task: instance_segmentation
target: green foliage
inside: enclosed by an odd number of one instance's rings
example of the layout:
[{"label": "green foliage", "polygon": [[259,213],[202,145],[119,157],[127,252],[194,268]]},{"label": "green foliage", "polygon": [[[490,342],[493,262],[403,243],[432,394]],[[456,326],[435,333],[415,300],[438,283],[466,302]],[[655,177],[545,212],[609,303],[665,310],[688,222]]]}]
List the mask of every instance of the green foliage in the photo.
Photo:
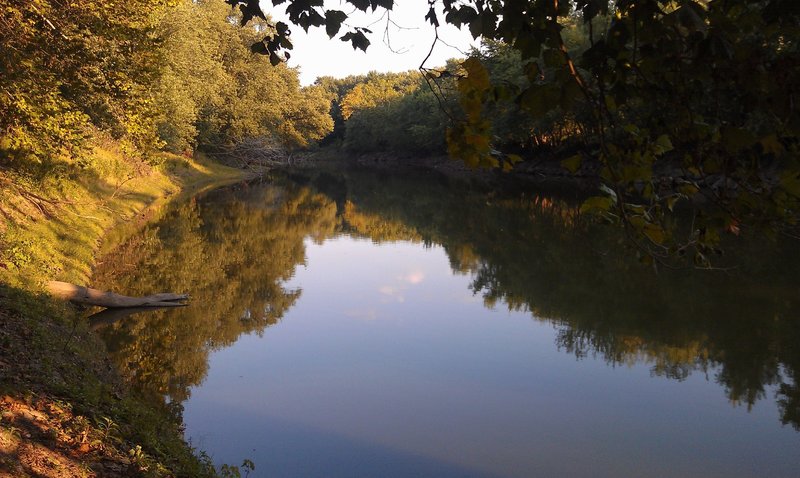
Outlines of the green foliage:
[{"label": "green foliage", "polygon": [[6,165],[31,171],[39,175],[50,174],[62,155],[78,158],[86,156],[86,141],[95,127],[130,145],[128,154],[160,146],[151,121],[154,107],[148,92],[160,64],[157,52],[152,46],[153,21],[162,9],[162,2],[138,1],[124,2],[112,10],[97,2],[75,1],[65,5],[47,0],[17,3],[5,0],[0,3],[0,69],[3,73],[0,77],[0,160]]},{"label": "green foliage", "polygon": [[[515,92],[518,103],[535,117],[571,112],[589,134],[581,141],[600,165],[602,181],[621,200],[591,199],[584,209],[598,211],[633,233],[632,240],[649,254],[649,260],[669,261],[679,253],[689,252],[699,266],[708,266],[710,254],[717,252],[719,234],[725,230],[739,230],[740,225],[761,226],[779,232],[796,225],[797,198],[790,179],[795,165],[797,138],[791,127],[797,114],[786,107],[785,92],[793,90],[800,81],[790,67],[799,61],[796,41],[799,26],[797,8],[780,1],[742,2],[677,2],[644,0],[607,3],[590,1],[530,5],[523,1],[506,2],[495,7],[502,18],[497,24],[481,25],[481,35],[502,39],[520,52],[521,58],[535,60],[538,77]],[[677,232],[668,220],[677,201],[702,200],[707,206],[696,218],[695,229]],[[537,11],[520,22],[509,21],[507,15],[521,13],[524,7]],[[503,85],[494,84],[488,107],[496,109]],[[470,144],[469,136],[455,135],[449,139],[458,144]],[[693,197],[680,192],[688,185],[694,189]],[[665,177],[678,183],[671,186],[662,183]],[[566,166],[575,171],[576,162],[570,161]]]},{"label": "green foliage", "polygon": [[347,150],[356,152],[383,151],[426,153],[438,153],[443,151],[445,117],[435,97],[417,72],[371,75],[362,82],[358,83],[344,95],[339,104],[345,126],[344,146]]},{"label": "green foliage", "polygon": [[363,76],[352,76],[342,79],[327,77],[318,78],[316,84],[330,101],[330,114],[334,122],[334,130],[320,143],[324,145],[336,144],[352,152],[386,152],[438,154],[444,152],[444,135],[447,117],[442,105],[418,72],[382,73],[373,72]]},{"label": "green foliage", "polygon": [[[462,110],[449,130],[448,147],[451,154],[475,166],[500,166],[503,148],[518,154],[520,148],[571,144],[584,150],[586,158],[599,167],[603,183],[620,197],[605,217],[614,219],[637,238],[651,258],[663,262],[686,250],[700,263],[716,249],[715,238],[725,231],[757,226],[773,233],[792,232],[800,222],[800,183],[797,179],[800,118],[793,96],[800,86],[800,50],[800,4],[792,0],[583,0],[573,1],[506,0],[497,2],[442,0],[442,15],[437,14],[434,1],[424,20],[437,27],[441,21],[467,28],[489,46],[485,53],[475,53],[458,74]],[[325,24],[330,33],[342,26],[338,13],[326,22],[324,6],[304,0],[288,1],[291,21],[305,28]],[[669,223],[676,202],[703,201],[706,205],[691,231],[675,231]],[[344,38],[365,49],[364,30],[351,30]],[[352,0],[346,3],[360,10],[392,6]],[[229,0],[247,9],[258,8],[257,0]],[[644,206],[647,214],[628,214],[629,205]],[[504,52],[494,42],[502,42],[517,53]],[[689,187],[696,189],[691,195],[680,192]],[[490,72],[488,85],[483,71]]]},{"label": "green foliage", "polygon": [[244,476],[245,478],[249,476],[250,472],[255,470],[255,466],[253,462],[249,459],[245,459],[242,464],[241,467],[228,465],[229,464],[223,464],[220,469],[219,474],[221,478],[242,478],[240,468],[244,470],[245,472]]},{"label": "green foliage", "polygon": [[[0,1],[0,72],[0,160],[4,167],[39,180],[77,174],[103,173],[92,150],[97,143],[113,142],[131,163],[149,162],[151,166],[159,166],[157,150],[164,147],[174,153],[190,153],[197,145],[210,149],[258,137],[290,147],[304,147],[328,133],[332,126],[324,96],[314,88],[300,89],[297,71],[280,64],[274,67],[267,59],[251,53],[250,44],[271,28],[264,17],[244,28],[231,24],[232,10],[220,0],[160,0],[156,2],[137,0],[114,6],[88,1],[75,1],[65,5],[49,0],[22,2]],[[146,174],[147,168],[137,168],[137,175]]]},{"label": "green foliage", "polygon": [[171,151],[180,152],[198,147],[212,150],[221,146],[229,146],[250,138],[267,138],[290,147],[304,147],[328,133],[333,128],[327,110],[328,102],[317,88],[300,88],[297,71],[280,64],[272,65],[268,59],[251,53],[248,47],[262,31],[270,29],[264,20],[240,28],[229,21],[231,11],[222,1],[207,0],[200,2],[184,2],[164,16],[159,28],[167,63],[158,84],[157,103],[162,105],[159,132]]}]

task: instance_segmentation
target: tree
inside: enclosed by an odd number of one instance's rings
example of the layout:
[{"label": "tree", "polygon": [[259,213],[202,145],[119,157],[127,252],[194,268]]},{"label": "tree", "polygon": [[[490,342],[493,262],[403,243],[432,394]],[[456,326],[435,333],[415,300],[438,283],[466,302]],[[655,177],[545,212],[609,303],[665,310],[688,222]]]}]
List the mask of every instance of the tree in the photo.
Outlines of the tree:
[{"label": "tree", "polygon": [[[587,132],[584,150],[564,163],[573,173],[584,163],[598,163],[602,182],[601,194],[587,201],[583,210],[619,224],[644,254],[642,260],[666,262],[680,254],[708,267],[724,232],[756,225],[774,233],[790,233],[800,221],[800,171],[799,156],[800,114],[796,105],[800,82],[800,3],[793,0],[463,0],[431,0],[425,20],[436,26],[443,22],[469,28],[474,37],[501,41],[515,49],[526,63],[527,86],[494,85],[479,57],[467,59],[458,86],[465,118],[451,128],[448,137],[450,154],[479,167],[496,167],[517,160],[516,156],[499,154],[493,142],[490,112],[498,100],[515,102],[536,118],[561,112],[587,111]],[[324,8],[321,2],[290,0],[286,9],[292,22],[304,28],[325,26],[328,33],[363,49],[369,45],[367,28],[355,28],[339,33],[347,14]],[[279,53],[291,48],[288,25],[279,23],[254,49],[280,61]],[[671,214],[678,203],[705,205],[690,229],[677,229]],[[242,9],[244,22],[263,15],[256,0],[227,0]],[[362,10],[391,7],[391,0],[348,0],[347,5]]]},{"label": "tree", "polygon": [[252,54],[249,48],[266,26],[265,22],[252,22],[245,28],[239,28],[230,22],[236,13],[220,0],[181,3],[162,19],[159,32],[164,39],[166,65],[158,82],[158,103],[162,107],[158,130],[172,152],[180,152],[198,147],[210,150],[231,146],[252,138],[264,138],[291,147],[303,147],[323,137],[332,127],[327,110],[327,100],[314,88],[300,89],[297,71],[282,64],[272,66],[267,59]]},{"label": "tree", "polygon": [[68,155],[79,160],[85,153],[86,139],[97,129],[121,141],[129,154],[160,145],[151,121],[154,106],[150,100],[148,92],[161,64],[157,49],[151,47],[154,21],[163,10],[165,2],[137,0],[121,3],[112,10],[97,1],[77,0],[65,4],[42,0],[24,2],[1,0],[0,5],[0,91],[0,158],[5,166],[25,169],[40,175],[50,173],[57,165],[59,156]]}]

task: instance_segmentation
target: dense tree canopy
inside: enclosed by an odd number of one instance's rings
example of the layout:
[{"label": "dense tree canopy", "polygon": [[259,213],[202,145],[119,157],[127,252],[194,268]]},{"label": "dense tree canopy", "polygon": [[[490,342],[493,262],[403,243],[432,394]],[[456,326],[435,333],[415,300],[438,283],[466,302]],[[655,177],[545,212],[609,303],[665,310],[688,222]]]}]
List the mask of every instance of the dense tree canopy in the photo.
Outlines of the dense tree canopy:
[{"label": "dense tree canopy", "polygon": [[154,114],[154,106],[148,95],[148,89],[158,75],[160,53],[153,46],[152,32],[157,18],[164,13],[164,2],[137,0],[121,3],[113,13],[100,2],[77,1],[64,4],[47,0],[24,2],[4,0],[0,2],[0,142],[0,158],[4,166],[37,165],[48,171],[52,166],[52,158],[62,154],[80,155],[93,127],[107,132],[123,141],[131,152],[135,147],[146,148],[159,144],[151,119]]},{"label": "dense tree canopy", "polygon": [[251,55],[249,48],[264,25],[256,23],[240,29],[230,22],[231,9],[220,1],[182,3],[161,20],[159,32],[165,43],[166,64],[158,85],[157,103],[161,105],[162,113],[158,128],[171,150],[180,151],[198,146],[209,148],[233,144],[249,138],[266,137],[293,147],[303,146],[324,136],[332,128],[326,102],[317,88],[300,89],[297,72],[282,64],[272,67],[264,57]]},{"label": "dense tree canopy", "polygon": [[65,3],[53,0],[26,2],[0,0],[0,125],[0,159],[4,168],[49,176],[76,163],[89,168],[92,139],[109,138],[121,145],[125,155],[148,159],[153,151],[184,152],[198,147],[211,149],[258,137],[290,147],[302,147],[323,137],[332,128],[327,101],[319,87],[300,88],[297,71],[282,65],[273,66],[265,58],[252,54],[250,47],[268,25],[254,21],[244,29],[235,25],[238,14],[221,0],[183,1],[132,1],[114,5],[82,0]]}]

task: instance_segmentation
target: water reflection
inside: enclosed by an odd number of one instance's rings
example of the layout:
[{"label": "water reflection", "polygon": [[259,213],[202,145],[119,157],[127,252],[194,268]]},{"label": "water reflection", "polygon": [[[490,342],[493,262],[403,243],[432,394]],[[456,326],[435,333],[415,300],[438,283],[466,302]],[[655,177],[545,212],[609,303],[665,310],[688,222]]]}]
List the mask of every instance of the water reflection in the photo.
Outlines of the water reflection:
[{"label": "water reflection", "polygon": [[[161,311],[112,322],[100,329],[117,364],[145,389],[183,402],[206,375],[209,352],[233,344],[242,334],[261,333],[296,304],[303,291],[285,285],[305,259],[304,237],[320,242],[340,234],[382,242],[404,241],[445,248],[452,272],[471,276],[471,288],[488,306],[528,312],[534,319],[557,327],[556,346],[577,357],[599,357],[611,367],[647,363],[652,375],[683,381],[696,372],[719,384],[730,402],[750,407],[763,398],[776,401],[783,423],[800,430],[800,392],[796,376],[800,367],[800,284],[796,273],[799,262],[797,247],[762,242],[759,238],[742,239],[734,248],[738,269],[727,273],[664,270],[657,274],[641,266],[619,242],[614,230],[580,222],[574,200],[557,192],[502,195],[438,178],[348,172],[340,174],[298,174],[263,185],[244,185],[216,192],[181,205],[103,259],[95,275],[95,285],[133,295],[165,290],[192,293],[192,306],[177,311]],[[395,291],[388,286],[382,293],[390,299]]]},{"label": "water reflection", "polygon": [[201,382],[207,371],[207,358],[210,351],[233,344],[241,334],[262,332],[264,328],[277,322],[302,294],[300,290],[286,289],[282,284],[292,276],[295,267],[305,260],[303,240],[308,235],[323,237],[332,233],[337,222],[335,205],[326,197],[307,188],[251,187],[246,185],[217,192],[178,206],[157,223],[149,226],[102,259],[95,273],[95,284],[136,295],[143,295],[150,290],[181,290],[191,294],[191,306],[172,311],[161,310],[112,323],[100,330],[116,363],[147,391],[156,394],[167,394],[175,401],[184,401],[189,395],[189,388]]}]

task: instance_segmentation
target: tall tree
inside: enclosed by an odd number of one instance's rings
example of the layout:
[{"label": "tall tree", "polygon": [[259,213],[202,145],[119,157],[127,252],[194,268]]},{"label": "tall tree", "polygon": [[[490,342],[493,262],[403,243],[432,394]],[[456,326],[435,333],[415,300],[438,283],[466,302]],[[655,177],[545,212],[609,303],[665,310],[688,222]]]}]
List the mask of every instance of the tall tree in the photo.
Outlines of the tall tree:
[{"label": "tall tree", "polygon": [[86,0],[78,0],[65,3],[48,0],[19,1],[1,0],[0,5],[0,87],[0,158],[6,166],[33,168],[42,174],[55,167],[57,157],[62,154],[78,156],[93,128],[104,131],[130,145],[127,152],[135,152],[134,147],[147,148],[159,146],[151,120],[153,108],[148,91],[161,63],[157,50],[152,47],[153,27],[166,2],[137,0],[120,3],[112,9],[105,4]]}]

